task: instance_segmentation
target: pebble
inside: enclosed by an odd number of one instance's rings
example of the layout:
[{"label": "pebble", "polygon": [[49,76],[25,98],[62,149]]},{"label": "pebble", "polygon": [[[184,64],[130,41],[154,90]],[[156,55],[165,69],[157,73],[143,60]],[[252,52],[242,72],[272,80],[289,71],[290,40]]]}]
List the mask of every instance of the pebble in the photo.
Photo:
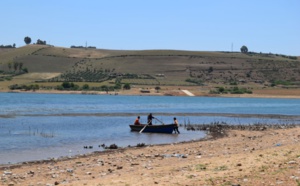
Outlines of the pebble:
[{"label": "pebble", "polygon": [[297,162],[295,161],[289,161],[288,164],[297,164]]}]

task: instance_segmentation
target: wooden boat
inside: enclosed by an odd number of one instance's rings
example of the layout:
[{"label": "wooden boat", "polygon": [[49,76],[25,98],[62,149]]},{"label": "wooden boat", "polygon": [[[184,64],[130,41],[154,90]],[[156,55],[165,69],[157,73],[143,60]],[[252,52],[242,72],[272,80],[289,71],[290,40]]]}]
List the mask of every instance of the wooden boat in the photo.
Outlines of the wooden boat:
[{"label": "wooden boat", "polygon": [[144,126],[147,124],[143,124],[139,125],[129,125],[131,129],[131,131],[137,131],[137,132],[141,131],[144,127],[146,128],[143,131],[143,132],[154,133],[165,133],[172,134],[173,130],[175,126],[175,124],[156,125],[150,125],[146,126],[146,127]]}]

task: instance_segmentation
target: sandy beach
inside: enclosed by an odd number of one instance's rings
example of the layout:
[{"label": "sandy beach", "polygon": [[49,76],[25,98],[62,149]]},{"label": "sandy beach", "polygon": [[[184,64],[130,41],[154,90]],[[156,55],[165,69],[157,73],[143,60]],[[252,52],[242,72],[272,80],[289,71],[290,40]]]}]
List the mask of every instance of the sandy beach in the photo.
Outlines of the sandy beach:
[{"label": "sandy beach", "polygon": [[300,185],[300,148],[299,144],[300,136],[300,127],[288,129],[270,129],[259,131],[235,130],[230,130],[222,137],[217,138],[209,135],[206,139],[200,141],[141,147],[132,147],[123,149],[109,150],[102,152],[96,152],[92,154],[58,160],[25,163],[20,165],[2,166],[1,185],[89,185],[93,186],[108,185],[211,185],[294,185]]}]

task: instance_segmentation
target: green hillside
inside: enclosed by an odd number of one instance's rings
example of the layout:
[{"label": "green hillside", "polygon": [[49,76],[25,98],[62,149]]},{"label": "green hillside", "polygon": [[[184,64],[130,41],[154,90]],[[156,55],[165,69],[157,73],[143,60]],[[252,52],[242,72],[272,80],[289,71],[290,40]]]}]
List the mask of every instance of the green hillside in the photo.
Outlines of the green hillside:
[{"label": "green hillside", "polygon": [[[74,82],[99,83],[99,85],[117,83],[129,83],[133,85],[175,86],[227,85],[250,84],[264,85],[279,84],[297,87],[300,81],[300,59],[295,57],[273,54],[245,53],[217,52],[183,51],[169,50],[151,50],[135,51],[91,49],[65,48],[41,45],[28,45],[28,46],[12,49],[0,50],[0,86],[3,89],[13,84],[21,84],[43,83],[44,86],[56,84],[60,84],[65,81]],[[19,68],[15,69],[13,64],[22,64],[22,69]]]}]

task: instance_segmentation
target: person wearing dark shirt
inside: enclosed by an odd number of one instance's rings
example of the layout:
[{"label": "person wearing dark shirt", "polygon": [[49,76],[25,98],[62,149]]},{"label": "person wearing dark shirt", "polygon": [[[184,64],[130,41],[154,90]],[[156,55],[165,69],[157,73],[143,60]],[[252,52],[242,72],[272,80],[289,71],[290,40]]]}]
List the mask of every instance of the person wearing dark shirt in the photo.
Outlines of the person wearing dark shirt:
[{"label": "person wearing dark shirt", "polygon": [[147,118],[148,124],[148,125],[152,125],[152,119],[156,118],[152,116],[152,113],[150,113]]}]

